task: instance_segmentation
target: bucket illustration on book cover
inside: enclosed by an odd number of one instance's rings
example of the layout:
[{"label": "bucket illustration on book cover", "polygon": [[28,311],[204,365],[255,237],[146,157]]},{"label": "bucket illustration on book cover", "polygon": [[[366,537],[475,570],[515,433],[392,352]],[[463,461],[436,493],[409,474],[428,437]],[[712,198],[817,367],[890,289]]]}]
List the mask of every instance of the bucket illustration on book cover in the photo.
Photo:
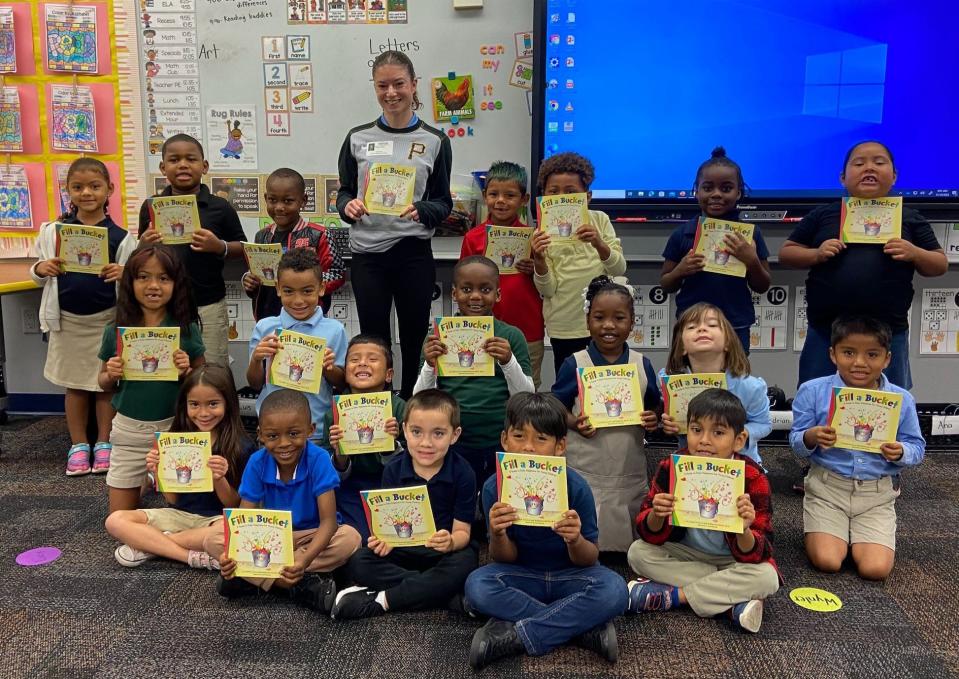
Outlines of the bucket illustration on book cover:
[{"label": "bucket illustration on book cover", "polygon": [[192,472],[193,470],[191,466],[176,467],[176,473],[177,483],[181,484],[185,484],[190,483],[192,476]]},{"label": "bucket illustration on book cover", "polygon": [[88,252],[80,252],[77,254],[78,260],[78,264],[81,266],[89,266],[92,261],[92,253]]},{"label": "bucket illustration on book cover", "polygon": [[469,350],[466,350],[458,352],[458,360],[460,367],[467,368],[472,367],[474,363],[475,357],[475,352]]},{"label": "bucket illustration on book cover", "polygon": [[701,518],[714,519],[718,511],[719,505],[718,500],[711,498],[703,498],[698,501],[699,511]]},{"label": "bucket illustration on book cover", "polygon": [[730,256],[730,252],[726,250],[718,250],[714,252],[714,262],[719,265],[725,265],[728,263]]},{"label": "bucket illustration on book cover", "polygon": [[264,267],[262,270],[263,278],[266,280],[272,281],[275,280],[275,270],[271,267]]},{"label": "bucket illustration on book cover", "polygon": [[171,231],[173,236],[180,237],[184,235],[185,231],[185,224],[181,222],[175,222],[170,225]]},{"label": "bucket illustration on book cover", "polygon": [[411,537],[413,532],[413,525],[409,522],[403,522],[395,523],[394,528],[396,533],[399,538],[407,539]]},{"label": "bucket illustration on book cover", "polygon": [[604,402],[604,404],[608,417],[620,417],[622,413],[622,401],[618,399],[612,399]]},{"label": "bucket illustration on book cover", "polygon": [[364,445],[372,443],[374,438],[374,432],[373,427],[370,426],[366,427],[361,427],[357,429],[357,434],[359,443]]},{"label": "bucket illustration on book cover", "polygon": [[527,514],[533,516],[537,516],[541,515],[544,507],[544,498],[540,496],[524,496],[524,501]]},{"label": "bucket illustration on book cover", "polygon": [[871,425],[864,424],[854,426],[854,437],[857,442],[864,443],[868,442],[872,437],[874,429]]},{"label": "bucket illustration on book cover", "polygon": [[384,191],[382,194],[382,203],[385,207],[390,208],[394,207],[396,200],[396,193],[393,191]]},{"label": "bucket illustration on book cover", "polygon": [[294,382],[299,382],[302,378],[304,370],[303,366],[291,363],[289,367],[289,379]]},{"label": "bucket illustration on book cover", "polygon": [[503,253],[501,256],[501,263],[503,268],[510,268],[514,265],[515,259],[515,255],[511,253]]},{"label": "bucket illustration on book cover", "polygon": [[561,222],[556,225],[559,237],[569,237],[572,232],[572,223],[568,222]]},{"label": "bucket illustration on book cover", "polygon": [[158,368],[159,359],[155,357],[141,359],[142,367],[144,373],[155,373]]},{"label": "bucket illustration on book cover", "polygon": [[254,567],[259,568],[267,568],[269,565],[271,557],[271,552],[266,549],[252,549],[252,559]]},{"label": "bucket illustration on book cover", "polygon": [[881,224],[876,221],[865,221],[863,225],[865,235],[870,236],[878,236],[880,232],[881,228]]}]

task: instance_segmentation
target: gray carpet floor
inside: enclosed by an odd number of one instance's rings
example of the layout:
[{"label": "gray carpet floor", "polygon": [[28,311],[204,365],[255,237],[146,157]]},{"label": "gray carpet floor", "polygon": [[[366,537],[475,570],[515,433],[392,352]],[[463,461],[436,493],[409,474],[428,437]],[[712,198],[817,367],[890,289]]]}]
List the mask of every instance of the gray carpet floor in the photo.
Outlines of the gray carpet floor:
[{"label": "gray carpet floor", "polygon": [[[106,495],[103,477],[68,478],[62,472],[68,442],[63,418],[22,418],[0,428],[3,451],[0,457],[0,668],[1,678],[276,677],[386,677],[447,678],[475,676],[466,664],[470,640],[479,623],[446,611],[391,615],[365,621],[335,623],[272,597],[226,602],[214,592],[214,575],[155,560],[135,569],[122,568],[113,561],[114,541],[105,533]],[[699,619],[689,610],[620,618],[616,623],[622,659],[614,666],[583,650],[566,647],[544,657],[509,659],[487,669],[479,676],[548,678],[611,677],[898,677],[959,677],[959,520],[959,454],[930,452],[922,466],[906,473],[899,503],[899,548],[895,570],[886,583],[863,582],[850,567],[831,577],[810,569],[802,552],[801,498],[789,488],[800,467],[788,449],[767,448],[762,451],[773,486],[777,558],[787,583],[768,603],[760,635],[743,634],[724,621]],[[795,606],[788,598],[789,589],[804,586],[820,587],[838,595],[844,604],[839,612],[821,615]],[[64,550],[60,560],[45,566],[24,569],[13,561],[20,551],[45,544]],[[626,576],[625,559],[612,556],[606,563]],[[649,452],[651,467],[663,453]]]}]

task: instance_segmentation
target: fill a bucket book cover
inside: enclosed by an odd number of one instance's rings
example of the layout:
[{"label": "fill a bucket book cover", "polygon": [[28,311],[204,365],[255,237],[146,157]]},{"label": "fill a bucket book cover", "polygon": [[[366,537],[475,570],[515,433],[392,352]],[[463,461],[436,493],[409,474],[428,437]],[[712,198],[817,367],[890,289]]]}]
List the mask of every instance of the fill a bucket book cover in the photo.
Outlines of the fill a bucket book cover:
[{"label": "fill a bucket book cover", "polygon": [[212,451],[211,436],[210,432],[186,432],[182,433],[170,432],[166,433],[156,432],[156,438],[159,460],[157,471],[157,481],[158,491],[172,493],[213,492],[213,482],[212,473],[208,466]]},{"label": "fill a bucket book cover", "polygon": [[491,225],[487,226],[487,245],[484,255],[498,265],[501,275],[518,273],[515,264],[520,260],[529,258],[531,253],[531,239],[534,229],[530,227],[509,227]]},{"label": "fill a bucket book cover", "polygon": [[640,425],[643,408],[643,397],[637,366],[633,364],[578,368],[577,380],[579,391],[579,399],[582,412],[588,416],[591,424],[595,428],[635,425]]},{"label": "fill a bucket book cover", "polygon": [[737,512],[736,501],[745,491],[745,460],[673,454],[670,472],[670,491],[675,497],[675,503],[670,522],[673,526],[742,533],[743,523]]},{"label": "fill a bucket book cover", "polygon": [[119,327],[117,331],[117,338],[116,342],[118,354],[123,362],[123,379],[130,381],[177,381],[180,373],[173,362],[173,354],[179,349],[180,331],[179,327]]},{"label": "fill a bucket book cover", "polygon": [[572,242],[576,240],[574,235],[579,227],[589,223],[588,204],[588,198],[586,193],[545,196],[540,197],[537,202],[537,228],[548,233],[552,242]]},{"label": "fill a bucket book cover", "polygon": [[678,425],[680,434],[687,434],[687,415],[689,402],[703,391],[713,388],[727,389],[726,373],[689,373],[685,374],[666,375],[662,378],[664,406],[666,414],[673,418]]},{"label": "fill a bucket book cover", "polygon": [[518,516],[516,525],[551,527],[555,523],[563,518],[564,513],[569,510],[567,490],[566,458],[562,457],[498,452],[496,474],[499,500],[515,508]]},{"label": "fill a bucket book cover", "polygon": [[883,391],[842,387],[833,388],[827,421],[829,426],[835,429],[837,438],[835,447],[880,454],[882,444],[896,441],[902,405],[902,395]]},{"label": "fill a bucket book cover", "polygon": [[705,271],[744,278],[746,274],[746,266],[738,259],[732,255],[725,242],[725,235],[737,233],[750,243],[753,241],[754,225],[745,223],[707,218],[699,218],[694,243],[694,254],[702,254],[705,258]]},{"label": "fill a bucket book cover", "polygon": [[277,578],[281,576],[282,568],[294,564],[294,552],[292,532],[292,515],[290,511],[278,510],[228,508],[224,510],[227,557],[237,562],[235,577]]},{"label": "fill a bucket book cover", "polygon": [[380,163],[373,163],[369,168],[364,196],[364,203],[368,211],[373,214],[382,214],[398,216],[413,202],[416,174],[415,167],[396,164]]},{"label": "fill a bucket book cover", "polygon": [[360,491],[365,513],[372,535],[383,542],[394,547],[425,546],[427,541],[436,531],[427,485],[400,488]]},{"label": "fill a bucket book cover", "polygon": [[492,316],[450,316],[434,318],[434,332],[447,348],[447,353],[437,358],[437,375],[445,377],[464,377],[493,376],[495,372],[495,360],[484,349],[485,342],[493,337],[493,329],[494,321]]},{"label": "fill a bucket book cover", "polygon": [[56,231],[56,256],[63,261],[61,265],[61,271],[98,275],[109,262],[109,252],[108,229],[103,227],[56,223],[55,227]]},{"label": "fill a bucket book cover", "polygon": [[340,453],[345,455],[393,451],[395,447],[395,438],[385,432],[386,421],[392,417],[392,395],[389,391],[371,393],[338,395],[334,397],[333,414],[333,422],[343,430],[343,437],[338,445]]},{"label": "fill a bucket book cover", "polygon": [[248,265],[249,271],[259,279],[262,285],[276,287],[277,283],[277,269],[282,253],[281,244],[260,244],[243,242],[244,255]]},{"label": "fill a bucket book cover", "polygon": [[197,206],[196,196],[191,194],[176,196],[156,196],[149,199],[148,203],[151,223],[161,236],[163,243],[168,245],[185,244],[191,243],[193,234],[201,228],[200,219]]},{"label": "fill a bucket book cover", "polygon": [[847,197],[842,202],[840,240],[847,243],[884,244],[893,238],[901,238],[902,206],[902,197],[861,198]]},{"label": "fill a bucket book cover", "polygon": [[269,382],[280,387],[310,393],[318,393],[321,385],[323,360],[327,340],[280,328],[276,333],[278,341],[278,351],[271,360],[269,371]]}]

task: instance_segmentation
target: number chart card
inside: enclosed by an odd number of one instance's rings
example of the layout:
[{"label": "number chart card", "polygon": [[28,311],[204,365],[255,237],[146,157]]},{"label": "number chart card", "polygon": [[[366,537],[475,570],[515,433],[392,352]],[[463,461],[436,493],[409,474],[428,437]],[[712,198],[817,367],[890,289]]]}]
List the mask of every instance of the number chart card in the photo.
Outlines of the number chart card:
[{"label": "number chart card", "polygon": [[280,387],[310,393],[319,393],[322,380],[322,372],[326,343],[325,339],[304,334],[285,329],[281,329],[276,332],[278,343],[278,351],[270,362],[269,375],[269,382]]},{"label": "number chart card", "polygon": [[722,373],[689,373],[685,374],[666,375],[662,378],[663,384],[663,395],[665,411],[679,425],[679,434],[685,434],[687,430],[687,412],[690,401],[705,390],[713,388],[727,389],[726,375]]},{"label": "number chart card", "polygon": [[384,430],[386,423],[392,416],[392,392],[382,392],[334,395],[333,422],[343,430],[343,437],[338,444],[339,452],[344,455],[383,452],[392,452],[395,447],[395,438]]},{"label": "number chart card", "polygon": [[670,491],[676,498],[670,524],[674,526],[742,533],[743,523],[736,510],[736,501],[745,491],[745,461],[711,457],[671,454],[672,465],[670,471]]},{"label": "number chart card", "polygon": [[360,491],[364,509],[371,533],[375,537],[390,546],[400,547],[424,546],[436,530],[427,487],[423,485],[400,488]]},{"label": "number chart card", "polygon": [[765,294],[752,292],[752,299],[755,311],[756,319],[750,330],[750,350],[785,350],[787,346],[788,314],[788,288],[784,286],[772,286]]},{"label": "number chart card", "polygon": [[636,349],[669,349],[671,336],[670,297],[661,286],[641,286],[637,285],[632,287],[635,291],[634,306],[634,326],[632,332],[627,341],[630,347]]},{"label": "number chart card", "polygon": [[576,232],[580,226],[589,223],[588,204],[588,198],[586,193],[579,194],[566,194],[540,197],[537,202],[537,229],[548,233],[552,242],[574,242]]},{"label": "number chart card", "polygon": [[897,197],[865,198],[846,197],[842,203],[840,238],[845,243],[883,244],[893,238],[901,238],[902,204],[902,196]]},{"label": "number chart card", "polygon": [[801,352],[804,345],[807,333],[808,325],[806,290],[806,286],[795,286],[795,299],[793,337],[793,350],[796,352]]},{"label": "number chart card", "polygon": [[447,353],[438,357],[436,363],[437,375],[445,377],[470,377],[491,376],[495,374],[495,360],[486,351],[484,347],[487,340],[493,338],[493,316],[452,316],[435,318],[433,332],[447,348]]},{"label": "number chart card", "polygon": [[118,327],[117,332],[117,347],[118,355],[123,361],[123,379],[129,381],[177,381],[180,373],[173,362],[173,354],[179,349],[180,331],[179,327]]},{"label": "number chart card", "polygon": [[896,441],[903,396],[896,393],[846,387],[835,387],[832,392],[827,422],[836,432],[836,442],[835,447],[874,453],[881,453],[881,444]]},{"label": "number chart card", "polygon": [[959,288],[936,288],[922,290],[921,328],[920,333],[920,354],[935,356],[954,356],[959,354]]},{"label": "number chart card", "polygon": [[62,260],[61,271],[68,272],[98,275],[109,262],[108,243],[108,229],[103,227],[56,223],[56,256]]},{"label": "number chart card", "polygon": [[562,518],[568,508],[566,461],[564,457],[517,454],[498,452],[496,475],[499,501],[514,507],[518,517],[514,525],[550,527]]},{"label": "number chart card", "polygon": [[530,257],[531,249],[530,241],[534,230],[532,227],[510,227],[490,225],[487,228],[487,246],[484,254],[498,266],[501,275],[517,273],[516,262]]},{"label": "number chart card", "polygon": [[159,456],[157,481],[158,491],[173,493],[196,492],[213,492],[212,472],[208,465],[212,453],[211,432],[156,432],[156,439]]},{"label": "number chart card", "polygon": [[643,410],[643,395],[638,373],[639,368],[633,363],[623,365],[578,368],[577,380],[579,399],[582,413],[587,415],[593,427],[600,428],[642,424],[641,414]]},{"label": "number chart card", "polygon": [[294,555],[292,529],[292,515],[290,511],[277,510],[226,508],[224,512],[225,547],[228,557],[237,563],[234,577],[279,578],[284,567],[294,565]]}]

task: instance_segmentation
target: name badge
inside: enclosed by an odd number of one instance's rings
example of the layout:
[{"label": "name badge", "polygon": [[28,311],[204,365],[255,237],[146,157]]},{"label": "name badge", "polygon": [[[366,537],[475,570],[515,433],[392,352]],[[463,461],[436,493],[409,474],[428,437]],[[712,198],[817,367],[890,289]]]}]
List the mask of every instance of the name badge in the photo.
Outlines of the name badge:
[{"label": "name badge", "polygon": [[378,141],[367,143],[366,152],[366,157],[393,156],[393,141]]}]

